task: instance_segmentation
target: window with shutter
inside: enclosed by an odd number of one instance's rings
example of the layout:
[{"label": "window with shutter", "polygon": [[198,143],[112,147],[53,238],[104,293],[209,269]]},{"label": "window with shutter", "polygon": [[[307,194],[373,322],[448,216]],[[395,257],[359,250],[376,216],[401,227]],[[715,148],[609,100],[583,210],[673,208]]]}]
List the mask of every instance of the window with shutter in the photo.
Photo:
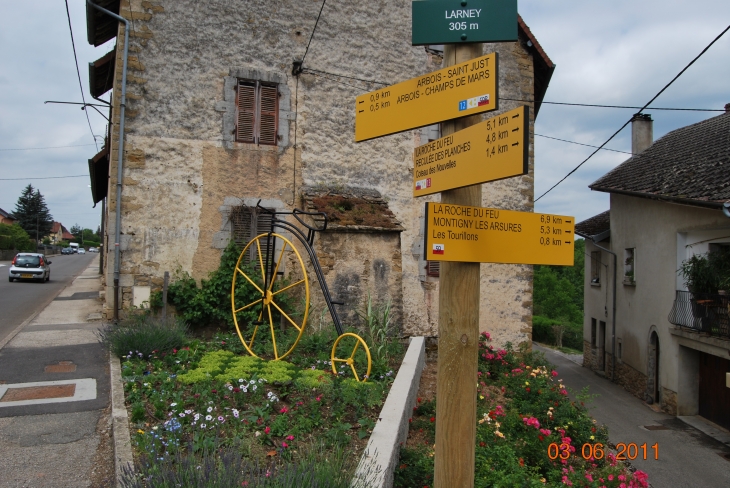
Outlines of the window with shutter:
[{"label": "window with shutter", "polygon": [[426,268],[426,272],[427,276],[434,277],[439,277],[440,275],[440,262],[438,261],[428,261],[427,264]]},{"label": "window with shutter", "polygon": [[266,145],[276,145],[278,140],[277,136],[278,130],[278,89],[276,85],[270,84],[263,84],[259,81],[239,80],[237,93],[236,142],[252,143]]},{"label": "window with shutter", "polygon": [[[257,208],[244,206],[232,207],[230,218],[232,233],[232,238],[241,249],[247,245],[254,237],[267,232],[271,230],[271,225],[272,215]],[[250,261],[257,263],[256,267],[258,268],[258,256],[256,246],[251,246],[248,251]],[[262,241],[262,253],[266,252],[265,241]]]}]

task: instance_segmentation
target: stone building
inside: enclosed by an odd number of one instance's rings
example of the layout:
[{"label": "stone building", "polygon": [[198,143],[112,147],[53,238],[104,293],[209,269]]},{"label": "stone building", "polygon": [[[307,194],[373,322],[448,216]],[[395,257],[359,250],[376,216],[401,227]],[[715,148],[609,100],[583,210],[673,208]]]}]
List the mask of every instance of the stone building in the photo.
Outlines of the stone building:
[{"label": "stone building", "polygon": [[[189,0],[96,0],[97,4],[129,19],[129,49],[120,216],[115,215],[124,29],[114,18],[88,7],[89,42],[97,45],[116,37],[115,53],[90,64],[90,83],[96,96],[112,90],[110,146],[90,162],[94,201],[106,200],[106,315],[114,313],[115,224],[120,217],[119,308],[141,304],[161,283],[162,273],[180,268],[200,280],[217,267],[221,251],[231,238],[244,241],[251,236],[236,230],[231,214],[260,200],[269,208],[288,210],[310,206],[316,196],[372,199],[393,215],[392,226],[345,224],[324,233],[314,241],[335,299],[347,298],[346,315],[353,320],[369,295],[380,301],[390,300],[403,335],[437,335],[438,265],[423,261],[421,246],[425,198],[412,198],[413,149],[435,137],[433,126],[359,143],[354,142],[355,96],[441,68],[441,46],[411,47],[411,1],[336,2],[323,5],[319,0],[264,2],[196,2]],[[518,43],[484,44],[484,53],[499,52],[499,112],[525,104],[531,107],[529,175],[484,185],[484,206],[533,211],[533,159],[532,128],[554,66],[521,18]],[[532,274],[531,266],[483,265],[481,329],[493,331],[498,340],[520,343],[531,340]]]},{"label": "stone building", "polygon": [[703,293],[688,289],[679,270],[688,258],[730,249],[730,212],[724,203],[729,201],[727,166],[730,162],[730,112],[716,117],[673,131],[653,143],[651,117],[641,114],[632,120],[632,157],[590,185],[591,190],[610,192],[610,210],[576,225],[576,233],[586,237],[586,258],[584,300],[584,366],[616,381],[638,397],[674,415],[700,415],[730,429],[730,389],[726,387],[726,375],[730,370],[730,340],[729,299],[718,291]]}]

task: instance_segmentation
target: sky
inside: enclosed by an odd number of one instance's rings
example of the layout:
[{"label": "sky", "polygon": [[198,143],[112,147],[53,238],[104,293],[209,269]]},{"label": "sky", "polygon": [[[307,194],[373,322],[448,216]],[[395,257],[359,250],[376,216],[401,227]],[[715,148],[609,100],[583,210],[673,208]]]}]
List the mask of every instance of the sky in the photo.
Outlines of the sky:
[{"label": "sky", "polygon": [[[47,100],[81,102],[81,95],[64,0],[0,0],[0,195],[0,208],[12,213],[23,188],[30,184],[41,192],[53,217],[69,228],[76,224],[95,230],[100,223],[101,205],[93,206],[89,184],[87,160],[98,151],[108,121],[90,108],[87,115],[78,105],[44,104]],[[726,0],[610,0],[518,0],[518,11],[556,67],[545,97],[546,102],[643,106],[730,24],[730,2]],[[599,147],[638,110],[595,108],[542,104],[535,126],[535,197],[540,196],[593,152],[592,148],[549,139],[542,135]],[[721,109],[730,99],[730,32],[726,33],[654,102],[651,107]],[[535,211],[574,216],[578,222],[609,209],[608,193],[592,192],[587,186],[630,156],[621,152],[600,151],[567,180],[536,202]],[[84,0],[67,0],[85,100],[92,103],[88,90],[88,63],[108,53],[114,41],[95,49],[86,42]],[[655,140],[675,129],[713,117],[721,113],[653,110],[644,110],[653,117]],[[605,146],[618,151],[630,152],[630,126]]]}]

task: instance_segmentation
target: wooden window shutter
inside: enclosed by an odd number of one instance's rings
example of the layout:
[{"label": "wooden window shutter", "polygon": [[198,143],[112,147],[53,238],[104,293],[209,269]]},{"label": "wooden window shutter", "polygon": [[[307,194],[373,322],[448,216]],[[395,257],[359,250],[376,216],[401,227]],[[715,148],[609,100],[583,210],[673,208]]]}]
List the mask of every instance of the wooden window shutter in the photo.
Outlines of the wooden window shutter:
[{"label": "wooden window shutter", "polygon": [[237,97],[237,117],[236,138],[237,142],[255,143],[256,129],[256,84],[252,82],[239,82]]},{"label": "wooden window shutter", "polygon": [[440,275],[440,262],[438,261],[428,261],[426,266],[427,276],[434,277],[439,277]]},{"label": "wooden window shutter", "polygon": [[259,144],[270,145],[277,145],[278,119],[278,90],[276,86],[260,85],[260,107]]}]

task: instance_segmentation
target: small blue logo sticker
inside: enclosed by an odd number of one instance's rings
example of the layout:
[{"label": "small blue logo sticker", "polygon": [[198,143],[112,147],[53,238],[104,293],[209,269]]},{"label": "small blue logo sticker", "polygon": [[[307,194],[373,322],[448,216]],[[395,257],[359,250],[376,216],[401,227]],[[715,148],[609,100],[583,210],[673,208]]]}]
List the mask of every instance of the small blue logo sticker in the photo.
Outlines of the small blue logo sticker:
[{"label": "small blue logo sticker", "polygon": [[467,109],[467,101],[465,100],[463,100],[459,102],[459,111],[462,111]]}]

